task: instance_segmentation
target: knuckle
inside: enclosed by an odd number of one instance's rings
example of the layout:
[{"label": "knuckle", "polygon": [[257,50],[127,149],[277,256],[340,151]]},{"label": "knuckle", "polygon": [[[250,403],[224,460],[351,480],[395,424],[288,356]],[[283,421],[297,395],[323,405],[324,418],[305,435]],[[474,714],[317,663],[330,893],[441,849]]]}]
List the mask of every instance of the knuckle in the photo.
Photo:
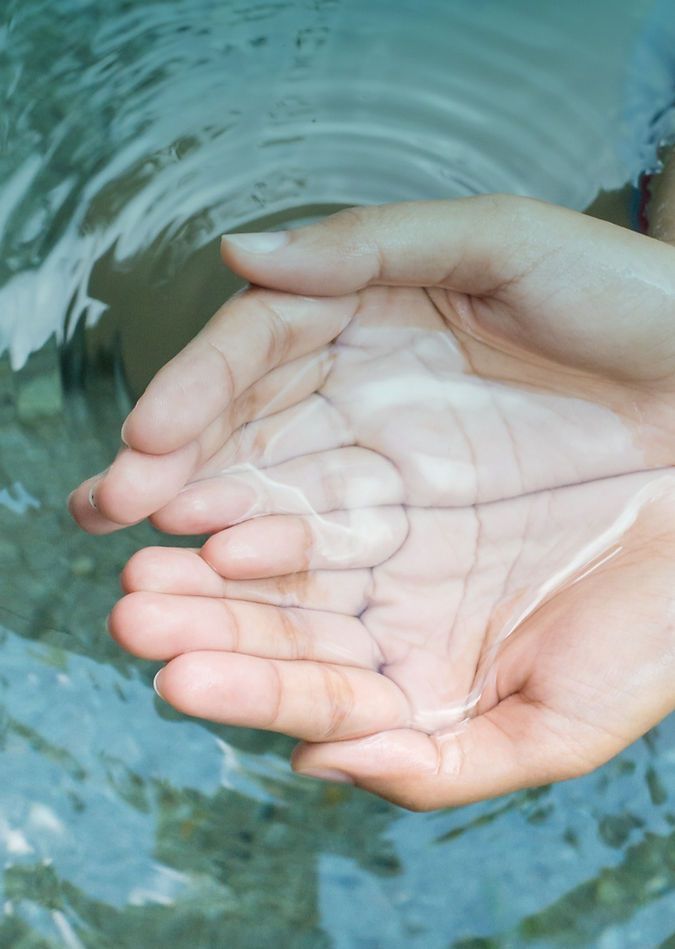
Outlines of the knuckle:
[{"label": "knuckle", "polygon": [[385,269],[384,253],[375,236],[384,223],[381,206],[354,206],[343,209],[323,222],[324,226],[335,232],[342,246],[342,251],[350,260],[351,267],[361,258],[363,272],[359,282],[364,286],[381,280]]},{"label": "knuckle", "polygon": [[285,361],[289,353],[292,340],[292,335],[289,324],[283,314],[260,294],[258,300],[265,323],[266,338],[265,343],[265,359],[268,365],[277,366]]},{"label": "knuckle", "polygon": [[242,638],[243,632],[236,609],[225,601],[219,601],[225,615],[226,622],[225,626],[230,635],[230,643],[229,648],[232,652],[237,653],[244,652]]},{"label": "knuckle", "polygon": [[343,729],[354,708],[355,698],[350,682],[344,673],[336,668],[322,667],[320,671],[324,696],[327,701],[327,712],[324,717],[324,723],[321,730],[323,740],[330,740]]},{"label": "knuckle", "polygon": [[320,477],[321,493],[328,510],[332,506],[339,504],[344,503],[347,494],[348,486],[348,477],[346,468],[342,464],[338,465],[328,463],[320,471]]},{"label": "knuckle", "polygon": [[218,343],[216,339],[206,338],[206,344],[209,349],[215,356],[220,365],[222,371],[224,387],[224,397],[228,403],[236,396],[236,382],[231,364],[227,355]]},{"label": "knuckle", "polygon": [[269,697],[271,709],[267,721],[263,727],[270,730],[277,730],[277,725],[282,722],[283,714],[283,706],[284,690],[283,683],[277,663],[273,660],[268,660],[268,666],[271,676],[271,684]]},{"label": "knuckle", "polygon": [[259,395],[254,385],[243,392],[232,404],[228,414],[229,427],[232,429],[243,425],[256,418],[259,408]]},{"label": "knuckle", "polygon": [[314,533],[313,529],[307,517],[299,517],[298,522],[301,538],[301,564],[303,570],[307,570],[311,564],[313,551],[315,546]]},{"label": "knuckle", "polygon": [[353,206],[342,209],[326,221],[332,221],[344,228],[349,228],[367,226],[373,213],[372,208],[368,208],[361,206]]},{"label": "knuckle", "polygon": [[279,629],[285,656],[290,661],[308,659],[308,638],[305,632],[299,625],[296,618],[289,614],[288,609],[276,607],[276,612],[279,623]]}]

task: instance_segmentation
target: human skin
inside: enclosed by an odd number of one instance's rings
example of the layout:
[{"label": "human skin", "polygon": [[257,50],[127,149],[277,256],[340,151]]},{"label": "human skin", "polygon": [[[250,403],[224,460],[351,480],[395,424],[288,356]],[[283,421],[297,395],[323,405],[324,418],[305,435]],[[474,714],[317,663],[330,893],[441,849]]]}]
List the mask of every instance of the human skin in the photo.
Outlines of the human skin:
[{"label": "human skin", "polygon": [[[145,657],[170,660],[157,681],[163,697],[185,712],[240,725],[273,728],[304,739],[293,757],[297,771],[345,778],[412,809],[456,804],[583,773],[611,757],[668,713],[675,702],[675,641],[672,616],[675,563],[675,505],[671,473],[675,419],[675,252],[664,244],[567,211],[523,199],[489,197],[353,210],[286,236],[287,243],[263,254],[227,242],[226,263],[258,287],[228,303],[197,338],[154,379],[125,425],[126,448],[103,478],[79,487],[70,506],[81,527],[100,533],[149,515],[164,531],[213,534],[201,552],[151,547],[132,558],[123,575],[127,595],[112,612],[111,632],[125,648]],[[412,378],[414,383],[376,406],[372,399],[391,379]],[[457,729],[457,709],[472,713]],[[407,344],[386,348],[393,333]]]}]

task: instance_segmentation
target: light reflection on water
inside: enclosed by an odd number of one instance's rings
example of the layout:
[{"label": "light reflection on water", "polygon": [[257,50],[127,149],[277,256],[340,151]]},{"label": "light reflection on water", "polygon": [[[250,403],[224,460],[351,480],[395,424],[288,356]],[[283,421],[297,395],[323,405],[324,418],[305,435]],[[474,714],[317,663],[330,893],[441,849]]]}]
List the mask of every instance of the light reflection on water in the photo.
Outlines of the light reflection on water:
[{"label": "light reflection on water", "polygon": [[638,171],[644,156],[625,147],[628,137],[647,123],[626,91],[636,62],[647,82],[639,37],[654,0],[631,0],[619,16],[611,0],[547,6],[524,0],[505,5],[494,0],[425,0],[423,17],[413,2],[319,0],[273,3],[173,0],[163,3],[9,0],[4,36],[4,84],[11,92],[2,118],[5,149],[0,217],[4,227],[0,305],[4,313],[1,341],[11,340],[15,366],[54,331],[81,318],[96,320],[104,306],[88,285],[94,263],[108,252],[137,269],[137,256],[159,241],[167,273],[216,234],[261,216],[316,202],[357,203],[493,191],[525,193],[583,208],[601,187],[614,188]]},{"label": "light reflection on water", "polygon": [[194,331],[232,287],[212,248],[221,230],[294,219],[339,204],[508,190],[583,207],[601,187],[615,187],[637,172],[646,154],[627,145],[635,128],[648,123],[626,91],[639,40],[653,2],[542,4],[429,0],[425,5],[344,0],[281,3],[169,0],[156,3],[10,0],[0,15],[3,85],[10,93],[0,119],[0,346],[10,344],[15,371],[0,362],[0,657],[0,848],[3,852],[1,945],[16,946],[280,946],[410,946],[655,945],[669,937],[675,907],[674,720],[584,780],[437,815],[409,815],[361,793],[300,780],[288,772],[286,739],[208,726],[173,713],[151,697],[152,666],[122,655],[106,636],[103,619],[117,595],[117,572],[134,549],[157,538],[148,526],[101,541],[77,533],[62,505],[70,486],[105,464],[116,443],[119,418],[132,389]]}]

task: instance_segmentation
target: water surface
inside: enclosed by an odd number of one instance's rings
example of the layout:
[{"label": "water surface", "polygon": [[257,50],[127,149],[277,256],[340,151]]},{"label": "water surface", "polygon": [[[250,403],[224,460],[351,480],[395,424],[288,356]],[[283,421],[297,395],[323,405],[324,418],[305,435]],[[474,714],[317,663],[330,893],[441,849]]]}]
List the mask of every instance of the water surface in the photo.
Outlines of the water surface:
[{"label": "water surface", "polygon": [[294,221],[345,204],[506,190],[584,208],[601,189],[616,189],[655,159],[649,129],[671,87],[652,36],[669,37],[664,5],[644,0],[549,4],[488,0],[411,2],[166,0],[162,2],[6,0],[0,15],[0,71],[6,99],[0,117],[0,422],[3,430],[0,457],[0,847],[2,854],[0,945],[23,947],[257,946],[359,947],[672,946],[675,912],[675,724],[672,718],[598,772],[576,781],[433,815],[411,815],[363,793],[295,778],[285,762],[292,743],[281,737],[217,727],[181,717],[153,698],[154,665],[127,657],[106,637],[104,617],[118,595],[117,573],[131,552],[158,537],[147,525],[103,540],[77,533],[64,511],[64,496],[81,478],[103,467],[116,447],[120,418],[151,372],[196,330],[235,285],[218,263],[215,240],[222,231]]}]

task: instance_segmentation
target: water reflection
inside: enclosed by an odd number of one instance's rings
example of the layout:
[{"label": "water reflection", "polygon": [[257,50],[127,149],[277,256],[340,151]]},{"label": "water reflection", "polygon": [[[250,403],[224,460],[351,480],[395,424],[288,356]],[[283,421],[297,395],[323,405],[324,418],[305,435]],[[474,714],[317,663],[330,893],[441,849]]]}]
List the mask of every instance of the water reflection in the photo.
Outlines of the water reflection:
[{"label": "water reflection", "polygon": [[73,484],[108,462],[127,401],[159,363],[188,338],[232,287],[216,260],[214,239],[222,230],[292,220],[335,204],[501,190],[521,191],[582,208],[600,188],[620,185],[645,157],[616,147],[623,135],[622,91],[650,2],[541,4],[430,0],[426,5],[342,0],[272,3],[172,0],[168,2],[8,0],[0,17],[0,70],[7,100],[0,114],[0,348],[10,346],[13,365],[0,359],[0,684],[0,847],[3,852],[1,944],[9,946],[259,946],[414,947],[548,945],[654,946],[669,936],[675,900],[675,724],[672,719],[599,773],[582,780],[437,815],[409,815],[361,793],[293,778],[287,767],[287,740],[188,721],[153,700],[150,682],[155,667],[123,655],[105,634],[105,615],[117,596],[117,573],[135,548],[158,539],[148,526],[102,540],[81,535],[70,525],[63,502]]},{"label": "water reflection", "polygon": [[155,667],[126,657],[106,637],[103,617],[116,596],[116,571],[129,553],[153,534],[147,527],[100,541],[71,530],[61,509],[65,491],[88,461],[108,450],[101,427],[73,453],[72,423],[59,416],[33,415],[29,423],[4,427],[1,473],[12,503],[0,506],[3,564],[0,831],[3,852],[5,917],[0,926],[0,944],[16,945],[31,932],[60,945],[99,945],[97,933],[105,932],[117,947],[158,944],[219,946],[224,932],[234,945],[258,945],[263,938],[281,942],[300,932],[300,944],[413,946],[554,944],[651,945],[667,937],[675,885],[673,789],[675,777],[675,721],[671,720],[598,773],[585,779],[441,814],[412,816],[361,793],[293,778],[286,762],[290,742],[273,736],[213,727],[184,719],[153,699],[150,682]]},{"label": "water reflection", "polygon": [[599,938],[609,930],[622,935],[620,945],[645,945],[667,935],[675,869],[675,819],[664,798],[654,807],[653,780],[672,787],[675,764],[668,724],[594,776],[557,787],[531,791],[457,811],[432,815],[407,815],[361,793],[302,781],[290,775],[284,758],[272,750],[251,752],[235,747],[225,729],[211,730],[155,707],[145,677],[17,635],[3,628],[2,785],[0,792],[0,847],[3,851],[5,912],[0,937],[14,931],[19,922],[51,939],[69,927],[85,946],[101,928],[118,946],[151,945],[169,937],[174,945],[187,945],[191,925],[203,932],[202,946],[220,946],[223,932],[238,945],[256,945],[263,934],[303,933],[309,945],[323,945],[322,931],[331,934],[331,945],[441,946],[478,944],[467,939],[497,939],[484,945],[613,945]]},{"label": "water reflection", "polygon": [[505,190],[529,194],[583,208],[601,188],[617,187],[640,169],[645,155],[625,146],[627,124],[632,133],[652,104],[626,97],[634,60],[644,83],[649,56],[635,57],[652,0],[631,0],[616,16],[616,5],[600,2],[541,7],[524,0],[513,3],[428,0],[422,17],[416,4],[322,0],[292,3],[215,3],[211,0],[101,4],[79,0],[7,0],[1,40],[5,52],[0,72],[7,95],[0,134],[8,149],[0,161],[4,184],[0,192],[2,345],[10,345],[17,366],[53,332],[64,333],[82,318],[95,323],[105,306],[89,285],[93,267],[106,253],[128,263],[158,240],[164,249],[164,272],[175,271],[190,253],[226,228],[302,205],[325,202],[356,203]]}]

